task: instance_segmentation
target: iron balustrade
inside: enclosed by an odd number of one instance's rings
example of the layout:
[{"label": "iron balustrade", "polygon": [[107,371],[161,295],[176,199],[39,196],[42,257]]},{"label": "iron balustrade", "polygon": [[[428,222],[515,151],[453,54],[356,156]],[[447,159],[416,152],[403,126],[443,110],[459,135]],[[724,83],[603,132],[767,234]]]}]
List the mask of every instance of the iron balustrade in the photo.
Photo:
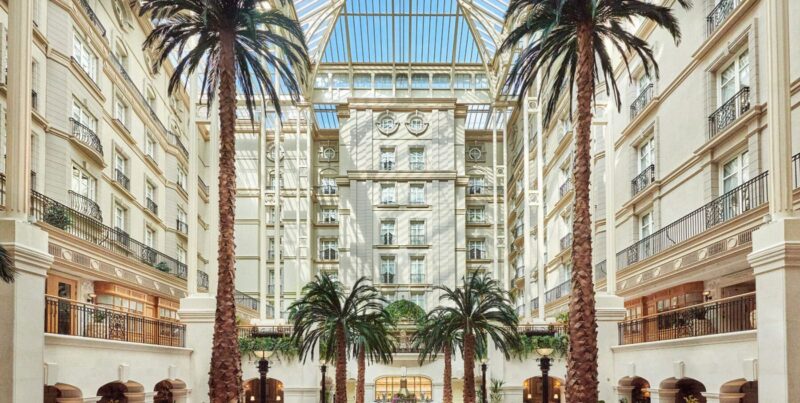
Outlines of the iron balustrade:
[{"label": "iron balustrade", "polygon": [[537,297],[533,297],[530,302],[532,310],[540,308],[539,307],[539,298]]},{"label": "iron balustrade", "polygon": [[87,15],[89,19],[92,23],[99,31],[102,37],[105,37],[106,33],[106,29],[105,28],[95,13],[86,0],[80,0],[80,5],[81,3],[82,8]]},{"label": "iron balustrade", "polygon": [[487,260],[488,258],[488,254],[485,250],[477,249],[470,249],[468,255],[468,259],[471,260]]},{"label": "iron balustrade", "polygon": [[380,164],[380,169],[383,171],[393,171],[395,167],[395,162],[393,161],[382,161]]},{"label": "iron balustrade", "polygon": [[567,180],[560,186],[559,191],[559,198],[562,198],[573,189],[572,181],[571,180]]},{"label": "iron balustrade", "polygon": [[468,186],[468,194],[471,195],[481,195],[486,194],[487,187],[486,185],[470,184]]},{"label": "iron balustrade", "polygon": [[197,284],[198,288],[204,290],[208,290],[209,288],[209,277],[207,273],[202,271],[197,270]]},{"label": "iron balustrade", "polygon": [[189,154],[188,150],[178,135],[170,131],[169,132],[171,142],[184,156],[188,158]]},{"label": "iron balustrade", "polygon": [[70,200],[70,204],[73,209],[80,213],[88,216],[98,221],[102,221],[102,212],[98,204],[93,200],[85,196],[70,190],[69,192]]},{"label": "iron balustrade", "polygon": [[571,282],[572,281],[568,280],[564,282],[549,290],[545,294],[545,302],[548,303],[552,302],[558,299],[569,295],[571,290]]},{"label": "iron balustrade", "polygon": [[130,190],[130,180],[123,171],[119,169],[115,169],[114,180],[121,186],[126,190]]},{"label": "iron balustrade", "polygon": [[630,107],[630,119],[632,120],[636,118],[646,107],[653,99],[654,91],[654,85],[651,83],[643,89],[637,97],[632,103]]},{"label": "iron balustrade", "polygon": [[706,19],[707,21],[707,35],[711,36],[716,30],[733,12],[737,7],[741,4],[742,0],[720,0],[714,8],[708,15]]},{"label": "iron balustrade", "polygon": [[107,307],[84,303],[47,295],[45,299],[45,333],[54,334],[137,343],[175,347],[185,347],[186,326],[175,321],[156,319]]},{"label": "iron balustrade", "polygon": [[381,235],[381,244],[384,245],[392,245],[395,243],[396,239],[395,235],[390,233],[386,233]]},{"label": "iron balustrade", "polygon": [[571,248],[573,239],[572,235],[571,233],[566,235],[560,239],[560,245],[561,251],[564,251],[570,248]]},{"label": "iron balustrade", "polygon": [[410,282],[413,284],[421,284],[425,283],[425,275],[423,274],[411,274],[410,277]]},{"label": "iron balustrade", "polygon": [[289,325],[277,326],[254,326],[251,325],[247,326],[237,326],[238,338],[252,338],[275,337],[288,337],[292,335],[293,330],[293,326]]},{"label": "iron balustrade", "polygon": [[426,236],[424,235],[410,235],[410,244],[413,245],[425,245],[426,243]]},{"label": "iron balustrade", "polygon": [[338,260],[338,251],[336,250],[328,249],[326,250],[321,250],[319,253],[319,259],[323,261],[334,261]]},{"label": "iron balustrade", "polygon": [[722,106],[709,116],[709,140],[736,121],[738,118],[749,110],[751,105],[750,98],[750,87],[742,87],[738,92],[725,102]]},{"label": "iron balustrade", "polygon": [[654,164],[650,164],[640,173],[631,181],[631,188],[632,196],[636,195],[645,189],[651,184],[655,181],[655,168]]},{"label": "iron balustrade", "polygon": [[606,278],[607,274],[607,262],[608,261],[604,260],[603,261],[598,263],[595,265],[594,276],[594,280],[597,281]]},{"label": "iron balustrade", "polygon": [[655,255],[671,247],[687,240],[715,226],[735,218],[748,211],[768,202],[767,171],[763,173],[712,201],[617,253],[617,268],[620,270],[630,265]]},{"label": "iron balustrade", "polygon": [[338,191],[338,186],[336,185],[320,185],[322,186],[317,186],[317,193],[323,195],[337,195]]},{"label": "iron balustrade", "polygon": [[91,128],[70,117],[70,121],[72,125],[72,136],[77,140],[89,148],[97,152],[100,156],[104,155],[103,147],[99,138],[95,132]]},{"label": "iron balustrade", "polygon": [[210,195],[210,187],[206,184],[202,178],[203,177],[198,176],[198,184],[203,192],[207,195]]},{"label": "iron balustrade", "polygon": [[381,273],[380,276],[381,283],[386,284],[394,284],[395,282],[395,274],[393,273]]},{"label": "iron balustrade", "polygon": [[249,295],[245,294],[238,290],[235,290],[235,294],[234,297],[236,305],[244,307],[255,311],[259,311],[259,300]]},{"label": "iron balustrade", "polygon": [[146,208],[153,213],[153,214],[158,215],[158,204],[154,202],[150,197],[146,198]]},{"label": "iron balustrade", "polygon": [[147,109],[150,116],[153,121],[158,127],[162,134],[165,136],[170,132],[166,128],[145,97],[138,88],[127,72],[123,65],[116,57],[117,56],[110,52],[109,57],[113,65],[116,70],[130,86],[139,102]]},{"label": "iron balustrade", "polygon": [[69,234],[119,255],[133,259],[153,267],[158,270],[175,276],[185,280],[187,276],[187,266],[173,258],[132,238],[123,230],[112,228],[89,216],[85,215],[35,191],[31,191],[31,214],[33,221],[44,222]]},{"label": "iron balustrade", "polygon": [[185,222],[177,218],[176,223],[176,230],[181,233],[186,234],[188,234],[188,224]]},{"label": "iron balustrade", "polygon": [[639,318],[624,321],[618,324],[619,344],[623,345],[657,341],[679,339],[752,330],[756,330],[756,302],[755,293],[749,293],[733,297],[659,313]]}]

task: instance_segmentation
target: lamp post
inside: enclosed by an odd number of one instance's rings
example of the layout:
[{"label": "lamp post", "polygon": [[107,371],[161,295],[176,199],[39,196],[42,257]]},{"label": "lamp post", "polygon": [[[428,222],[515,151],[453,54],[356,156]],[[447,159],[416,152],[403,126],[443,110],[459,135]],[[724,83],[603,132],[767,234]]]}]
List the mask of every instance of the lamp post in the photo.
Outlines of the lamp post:
[{"label": "lamp post", "polygon": [[549,375],[548,375],[551,364],[550,356],[553,352],[553,348],[537,348],[536,351],[541,357],[539,360],[540,367],[542,374],[542,403],[549,403],[550,399],[549,382]]},{"label": "lamp post", "polygon": [[267,403],[267,375],[270,367],[268,359],[271,357],[273,352],[270,350],[261,350],[254,353],[259,357],[258,366],[258,370],[260,375],[259,388],[259,403]]},{"label": "lamp post", "polygon": [[320,362],[320,368],[322,377],[321,384],[321,391],[320,402],[322,403],[326,403],[326,365],[327,363],[325,359],[321,359]]},{"label": "lamp post", "polygon": [[482,382],[481,385],[481,403],[487,403],[487,384],[486,375],[488,358],[483,357],[481,360]]}]

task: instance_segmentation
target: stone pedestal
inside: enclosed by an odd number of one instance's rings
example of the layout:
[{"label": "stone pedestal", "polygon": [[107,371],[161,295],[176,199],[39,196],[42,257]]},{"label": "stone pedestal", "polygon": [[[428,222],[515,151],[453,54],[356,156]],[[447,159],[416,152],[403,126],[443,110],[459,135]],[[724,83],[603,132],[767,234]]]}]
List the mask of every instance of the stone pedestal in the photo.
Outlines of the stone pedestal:
[{"label": "stone pedestal", "polygon": [[800,336],[800,318],[797,314],[797,308],[800,304],[800,218],[790,218],[786,217],[766,224],[753,233],[753,251],[748,257],[756,278],[756,295],[758,340],[758,360],[765,365],[758,365],[759,401],[766,402],[800,402],[800,382],[796,382],[800,375],[800,345],[797,341]]},{"label": "stone pedestal", "polygon": [[186,382],[191,391],[191,403],[206,403],[210,402],[208,380],[211,357],[216,301],[212,296],[197,293],[181,300],[179,313],[182,323],[186,323],[186,347],[192,349],[192,367],[190,377]]},{"label": "stone pedestal", "polygon": [[45,384],[44,363],[44,342],[45,282],[47,269],[51,266],[53,258],[47,253],[48,233],[29,223],[6,218],[1,218],[0,223],[0,244],[10,253],[13,264],[16,269],[15,281],[11,284],[0,283],[0,314],[3,324],[0,328],[0,365],[0,402],[35,402],[44,401],[43,388]]},{"label": "stone pedestal", "polygon": [[601,293],[596,295],[596,313],[598,328],[598,369],[599,391],[599,399],[608,402],[618,401],[613,387],[617,385],[618,377],[614,374],[613,355],[611,347],[618,345],[618,323],[624,319],[626,314],[623,298],[609,294]]}]

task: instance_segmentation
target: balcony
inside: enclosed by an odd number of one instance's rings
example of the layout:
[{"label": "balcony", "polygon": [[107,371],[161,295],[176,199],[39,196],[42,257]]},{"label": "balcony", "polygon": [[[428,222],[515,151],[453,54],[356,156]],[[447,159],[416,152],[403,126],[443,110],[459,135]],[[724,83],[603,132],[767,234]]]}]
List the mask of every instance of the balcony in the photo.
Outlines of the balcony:
[{"label": "balcony", "polygon": [[130,191],[130,180],[126,175],[124,172],[119,169],[115,169],[114,176],[114,181],[117,183],[126,190]]},{"label": "balcony", "polygon": [[186,326],[177,322],[152,318],[113,309],[47,295],[45,299],[45,333],[154,345],[176,347],[185,347]]},{"label": "balcony", "polygon": [[31,214],[33,221],[42,222],[78,238],[91,243],[114,253],[140,262],[150,266],[162,272],[171,274],[185,280],[187,275],[187,268],[185,264],[134,239],[122,230],[109,227],[89,216],[83,214],[37,192],[32,191],[31,202]]},{"label": "balcony", "polygon": [[743,0],[720,0],[717,4],[715,8],[711,11],[707,17],[707,35],[711,36],[716,30],[734,11],[741,4]]},{"label": "balcony", "polygon": [[426,236],[424,235],[410,235],[410,244],[413,245],[426,245]]},{"label": "balcony", "polygon": [[181,233],[184,234],[188,234],[188,224],[185,222],[177,218],[176,223],[176,230]]},{"label": "balcony", "polygon": [[105,37],[106,33],[106,29],[102,24],[92,8],[91,8],[86,0],[80,0],[80,5],[81,3],[82,8],[87,15],[89,19],[92,23],[98,30],[100,32],[101,36]]},{"label": "balcony", "polygon": [[72,137],[85,146],[97,153],[98,155],[103,156],[104,154],[103,148],[100,140],[96,133],[90,128],[71,118],[70,119],[72,126]]},{"label": "balcony", "polygon": [[171,142],[184,156],[188,158],[189,156],[189,151],[181,140],[179,136],[174,133],[170,131],[169,133]]},{"label": "balcony", "polygon": [[198,176],[198,185],[203,193],[208,196],[209,194],[210,196],[210,187],[206,184],[202,178],[203,177]]},{"label": "balcony", "polygon": [[750,87],[743,87],[740,91],[735,94],[713,113],[709,117],[709,139],[714,137],[735,122],[742,115],[748,111],[751,105],[750,98]]},{"label": "balcony", "polygon": [[394,245],[396,242],[396,237],[394,234],[390,233],[385,233],[380,236],[381,245]]},{"label": "balcony", "polygon": [[337,250],[333,250],[327,249],[329,250],[323,250],[319,252],[319,260],[324,261],[337,261],[338,259],[338,252]]},{"label": "balcony", "polygon": [[148,210],[155,215],[158,215],[158,204],[154,202],[150,197],[146,198],[146,206],[147,210]]},{"label": "balcony", "polygon": [[395,284],[395,274],[393,273],[381,273],[379,279],[380,277],[380,282],[384,284]]},{"label": "balcony", "polygon": [[489,259],[488,254],[485,250],[477,249],[470,249],[468,252],[468,257],[467,255],[468,260],[487,260]]},{"label": "balcony", "polygon": [[559,190],[559,199],[560,199],[564,198],[573,188],[572,180],[568,180],[564,182],[564,183],[560,185]]},{"label": "balcony", "polygon": [[571,282],[572,281],[568,280],[564,282],[549,290],[545,294],[545,302],[550,303],[559,299],[566,296],[570,295],[571,291]]},{"label": "balcony", "polygon": [[197,285],[198,289],[204,290],[208,290],[209,288],[209,277],[207,273],[198,270],[197,273]]},{"label": "balcony", "polygon": [[81,214],[86,215],[98,221],[102,222],[102,213],[98,204],[93,200],[85,196],[70,190],[69,192],[71,208]]},{"label": "balcony", "polygon": [[234,300],[235,298],[235,305],[243,307],[255,311],[259,311],[259,300],[249,295],[243,293],[235,289]]},{"label": "balcony", "polygon": [[628,266],[657,254],[718,225],[731,220],[767,202],[768,198],[767,179],[768,173],[764,172],[756,177],[659,230],[617,253],[617,269],[621,270]]},{"label": "balcony", "polygon": [[564,236],[560,239],[560,250],[563,251],[570,249],[572,245],[573,239],[573,237],[571,233]]},{"label": "balcony", "polygon": [[467,191],[468,195],[481,195],[488,194],[488,186],[480,184],[469,184],[467,188]]},{"label": "balcony", "polygon": [[737,296],[647,316],[641,318],[625,321],[618,324],[619,338],[619,344],[624,345],[667,340],[673,340],[694,337],[746,331],[756,329],[756,303],[755,292]]},{"label": "balcony", "polygon": [[324,195],[337,195],[338,191],[338,186],[329,184],[330,185],[327,185],[317,186],[317,194]]},{"label": "balcony", "polygon": [[654,93],[654,85],[651,83],[643,89],[636,99],[633,102],[630,107],[630,119],[633,120],[646,108],[648,104],[652,101]]},{"label": "balcony", "polygon": [[381,161],[380,166],[380,170],[383,171],[392,171],[395,169],[395,165],[396,165],[394,161]]},{"label": "balcony", "polygon": [[653,163],[647,167],[631,181],[631,188],[632,196],[636,195],[645,189],[651,184],[655,181],[655,167]]},{"label": "balcony", "polygon": [[109,53],[109,57],[115,70],[120,74],[130,87],[140,104],[147,108],[150,116],[153,121],[164,135],[167,135],[169,132],[163,124],[158,116],[155,112],[150,104],[138,88],[127,72],[122,63],[116,57],[113,53]]},{"label": "balcony", "polygon": [[384,198],[382,197],[380,201],[380,205],[387,206],[397,206],[397,200],[393,198]]}]

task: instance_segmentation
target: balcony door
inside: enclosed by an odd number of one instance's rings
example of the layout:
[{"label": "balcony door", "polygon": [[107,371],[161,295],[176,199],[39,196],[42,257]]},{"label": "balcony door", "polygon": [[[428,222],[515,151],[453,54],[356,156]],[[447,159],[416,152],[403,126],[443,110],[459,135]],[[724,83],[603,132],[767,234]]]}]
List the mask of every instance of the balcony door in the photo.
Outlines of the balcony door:
[{"label": "balcony door", "polygon": [[71,301],[75,300],[77,296],[77,281],[55,276],[49,276],[46,283],[46,294],[55,298],[50,298],[47,304],[47,327],[48,333],[53,333],[69,335],[75,334],[75,325],[76,313],[71,309],[72,305]]}]

